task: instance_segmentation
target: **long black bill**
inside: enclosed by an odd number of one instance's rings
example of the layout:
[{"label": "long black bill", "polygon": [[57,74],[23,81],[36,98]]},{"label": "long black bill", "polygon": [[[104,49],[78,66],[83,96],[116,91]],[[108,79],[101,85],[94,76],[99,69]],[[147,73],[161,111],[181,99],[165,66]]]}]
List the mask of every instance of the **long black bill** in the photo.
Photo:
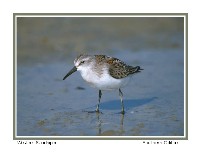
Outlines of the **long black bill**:
[{"label": "long black bill", "polygon": [[64,80],[73,73],[77,71],[77,68],[74,66],[66,75],[63,79]]}]

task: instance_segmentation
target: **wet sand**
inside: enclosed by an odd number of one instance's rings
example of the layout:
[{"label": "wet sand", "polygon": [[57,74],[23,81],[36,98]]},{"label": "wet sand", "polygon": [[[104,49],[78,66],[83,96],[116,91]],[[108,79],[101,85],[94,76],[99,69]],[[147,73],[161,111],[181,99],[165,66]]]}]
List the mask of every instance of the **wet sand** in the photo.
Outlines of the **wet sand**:
[{"label": "wet sand", "polygon": [[[18,22],[17,53],[17,98],[16,102],[17,110],[17,135],[21,136],[184,136],[184,68],[183,35],[183,20],[180,18],[116,18],[109,19],[105,18],[20,18]],[[120,99],[117,91],[103,92],[100,108],[102,113],[99,114],[87,112],[94,110],[98,101],[98,90],[92,88],[85,83],[78,72],[75,73],[64,81],[62,79],[68,71],[72,68],[74,58],[81,52],[85,52],[91,54],[104,54],[116,57],[133,66],[138,65],[145,69],[140,73],[133,76],[130,84],[126,87],[122,88],[124,95],[124,102],[126,114],[124,116],[119,113],[121,109]]]}]

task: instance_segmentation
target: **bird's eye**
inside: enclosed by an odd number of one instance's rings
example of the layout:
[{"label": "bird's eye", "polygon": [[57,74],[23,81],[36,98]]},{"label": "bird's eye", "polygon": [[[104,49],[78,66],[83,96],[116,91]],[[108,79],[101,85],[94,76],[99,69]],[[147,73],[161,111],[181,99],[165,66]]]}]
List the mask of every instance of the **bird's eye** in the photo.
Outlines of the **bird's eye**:
[{"label": "bird's eye", "polygon": [[86,61],[82,61],[81,60],[80,65],[84,63]]}]

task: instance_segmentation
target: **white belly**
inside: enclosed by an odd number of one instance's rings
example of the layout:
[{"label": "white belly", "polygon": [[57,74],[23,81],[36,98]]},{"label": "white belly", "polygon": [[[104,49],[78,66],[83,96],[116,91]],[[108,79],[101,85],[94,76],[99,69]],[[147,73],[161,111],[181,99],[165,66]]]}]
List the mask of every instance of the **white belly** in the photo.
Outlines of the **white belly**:
[{"label": "white belly", "polygon": [[116,79],[111,76],[107,73],[105,71],[105,73],[100,76],[102,77],[97,76],[96,73],[89,71],[91,72],[85,73],[86,72],[81,72],[81,75],[83,79],[93,87],[94,87],[100,90],[113,90],[118,89],[125,86],[129,81],[130,79],[130,77],[128,77],[121,79]]}]

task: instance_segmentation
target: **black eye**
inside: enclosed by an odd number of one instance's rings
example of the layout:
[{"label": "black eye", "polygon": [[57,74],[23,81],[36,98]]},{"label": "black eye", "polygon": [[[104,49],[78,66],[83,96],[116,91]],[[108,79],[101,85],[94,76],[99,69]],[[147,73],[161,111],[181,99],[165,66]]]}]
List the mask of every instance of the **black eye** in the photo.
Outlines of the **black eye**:
[{"label": "black eye", "polygon": [[82,64],[86,61],[81,61],[80,64]]}]

